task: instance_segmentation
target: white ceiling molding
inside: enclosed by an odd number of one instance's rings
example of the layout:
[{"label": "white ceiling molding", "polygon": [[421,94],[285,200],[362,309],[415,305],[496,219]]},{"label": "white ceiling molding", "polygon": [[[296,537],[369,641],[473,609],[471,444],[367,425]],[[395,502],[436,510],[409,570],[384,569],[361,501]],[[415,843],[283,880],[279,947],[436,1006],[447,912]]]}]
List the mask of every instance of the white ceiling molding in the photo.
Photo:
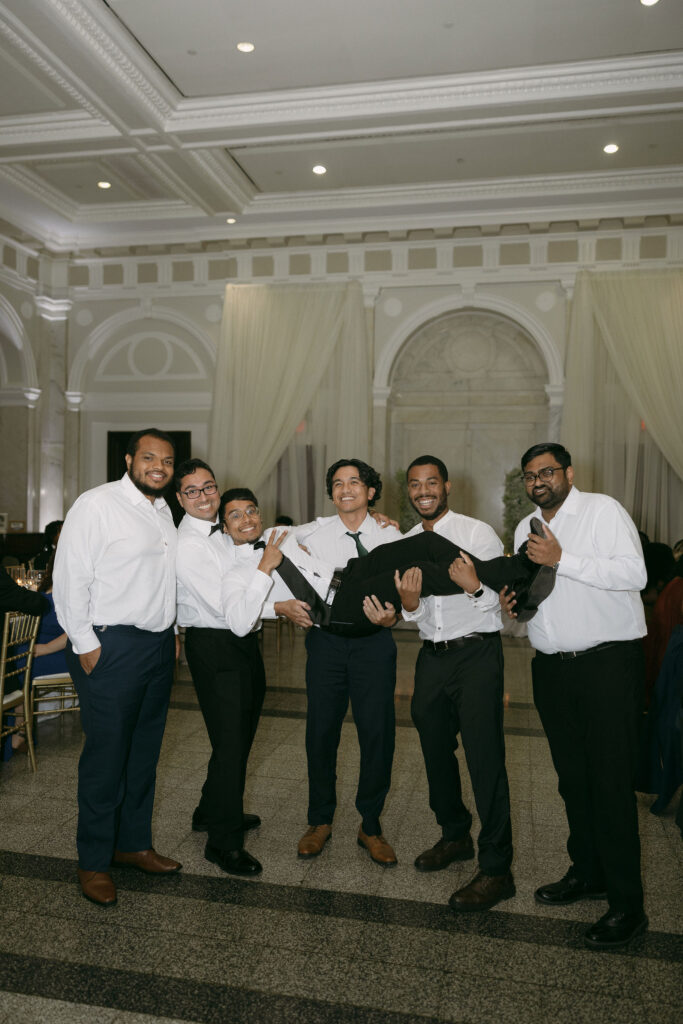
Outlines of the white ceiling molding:
[{"label": "white ceiling molding", "polygon": [[247,96],[180,99],[164,127],[167,131],[180,132],[212,128],[296,123],[314,120],[357,119],[372,116],[386,118],[396,114],[434,112],[516,104],[573,100],[683,89],[683,52],[669,53],[547,66],[432,77],[408,81],[379,82],[251,94]]},{"label": "white ceiling molding", "polygon": [[[121,133],[111,125],[80,111],[58,111],[46,115],[28,115],[21,117],[0,117],[0,136],[3,146],[30,145],[43,145],[63,141],[66,134],[72,141],[111,138],[120,138]],[[102,150],[95,150],[96,153],[100,154]]]}]

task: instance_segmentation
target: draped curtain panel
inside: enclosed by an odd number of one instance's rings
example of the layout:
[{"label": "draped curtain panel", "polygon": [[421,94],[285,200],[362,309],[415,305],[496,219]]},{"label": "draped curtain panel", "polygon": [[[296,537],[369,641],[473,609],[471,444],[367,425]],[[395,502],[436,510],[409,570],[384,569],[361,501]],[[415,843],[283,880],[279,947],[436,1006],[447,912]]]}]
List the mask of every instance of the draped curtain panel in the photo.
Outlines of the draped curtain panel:
[{"label": "draped curtain panel", "polygon": [[566,394],[562,431],[563,442],[572,453],[579,488],[607,492],[621,501],[652,540],[675,541],[683,527],[683,437],[681,408],[683,400],[683,270],[599,273],[581,272],[577,278],[571,313],[566,374]]},{"label": "draped curtain panel", "polygon": [[[227,285],[220,343],[218,354],[210,431],[209,460],[222,481],[254,488],[265,511],[272,514],[277,483],[277,463],[286,452],[292,465],[297,464],[296,449],[305,441],[313,460],[316,482],[325,469],[323,462],[351,456],[365,458],[369,447],[370,367],[362,291],[357,281],[345,284],[297,285]],[[307,509],[300,505],[284,511],[301,521],[307,518]],[[324,511],[321,479],[315,503],[316,515]]]}]

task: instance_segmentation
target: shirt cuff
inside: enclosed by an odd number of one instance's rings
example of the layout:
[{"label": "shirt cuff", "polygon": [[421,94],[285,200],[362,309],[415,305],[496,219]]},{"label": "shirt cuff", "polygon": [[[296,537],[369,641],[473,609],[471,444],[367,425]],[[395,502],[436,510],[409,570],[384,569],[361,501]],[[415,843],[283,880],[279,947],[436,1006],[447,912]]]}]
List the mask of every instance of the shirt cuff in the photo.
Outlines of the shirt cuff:
[{"label": "shirt cuff", "polygon": [[71,641],[73,651],[78,655],[88,653],[102,646],[93,629],[81,632],[77,637],[68,637]]},{"label": "shirt cuff", "polygon": [[401,615],[405,621],[419,621],[425,616],[425,602],[421,597],[417,609],[411,612],[401,606]]}]

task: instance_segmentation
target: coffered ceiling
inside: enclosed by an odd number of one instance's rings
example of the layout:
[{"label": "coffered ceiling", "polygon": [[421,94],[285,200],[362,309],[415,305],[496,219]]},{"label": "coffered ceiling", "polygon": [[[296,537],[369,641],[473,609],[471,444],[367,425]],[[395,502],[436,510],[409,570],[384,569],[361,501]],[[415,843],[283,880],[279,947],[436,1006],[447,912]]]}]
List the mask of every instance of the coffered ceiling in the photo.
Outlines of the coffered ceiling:
[{"label": "coffered ceiling", "polygon": [[[464,225],[683,213],[683,3],[666,0],[648,8],[633,0],[278,0],[0,0],[0,215],[4,231],[59,252],[117,245],[193,243],[213,240]],[[254,44],[253,53],[237,51],[240,41]],[[610,156],[602,150],[608,142],[620,147]],[[322,176],[311,171],[319,163],[328,169]]]}]

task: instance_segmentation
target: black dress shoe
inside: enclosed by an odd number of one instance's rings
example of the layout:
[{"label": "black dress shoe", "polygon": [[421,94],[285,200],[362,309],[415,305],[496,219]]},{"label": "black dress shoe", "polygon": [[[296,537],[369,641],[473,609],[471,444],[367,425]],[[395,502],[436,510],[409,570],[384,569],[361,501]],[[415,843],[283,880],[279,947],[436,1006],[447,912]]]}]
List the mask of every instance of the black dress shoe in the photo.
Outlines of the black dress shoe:
[{"label": "black dress shoe", "polygon": [[595,949],[609,949],[622,947],[628,944],[633,938],[646,930],[648,926],[648,919],[643,911],[633,913],[614,911],[609,911],[584,933],[584,942],[587,947]]},{"label": "black dress shoe", "polygon": [[425,872],[441,870],[456,861],[464,861],[474,858],[474,849],[471,836],[469,834],[457,840],[451,841],[442,838],[431,848],[423,852],[415,859],[414,864],[417,870]]},{"label": "black dress shoe", "polygon": [[583,899],[605,899],[607,894],[603,887],[596,886],[579,879],[571,868],[564,877],[557,882],[542,886],[535,891],[535,901],[541,904],[554,906],[570,904]]},{"label": "black dress shoe", "polygon": [[261,820],[258,815],[245,813],[243,816],[243,829],[246,831],[259,827],[261,824]]},{"label": "black dress shoe", "polygon": [[251,855],[243,848],[236,850],[225,850],[212,846],[207,842],[204,855],[207,860],[218,865],[225,873],[247,876],[253,876],[262,872],[262,866],[258,860]]}]

